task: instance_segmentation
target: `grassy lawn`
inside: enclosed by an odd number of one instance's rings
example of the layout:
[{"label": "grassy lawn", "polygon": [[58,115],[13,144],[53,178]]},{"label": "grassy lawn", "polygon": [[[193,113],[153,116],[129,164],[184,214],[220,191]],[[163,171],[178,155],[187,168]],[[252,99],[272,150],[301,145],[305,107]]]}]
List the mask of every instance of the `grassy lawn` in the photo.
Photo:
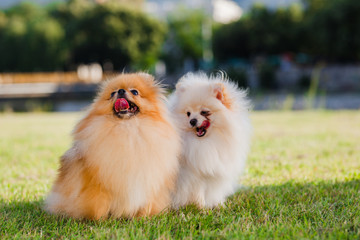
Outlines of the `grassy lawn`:
[{"label": "grassy lawn", "polygon": [[360,239],[360,112],[341,111],[337,112],[320,111],[318,112],[254,112],[252,116],[255,133],[246,173],[242,181],[244,188],[228,200],[223,208],[211,210],[199,210],[192,206],[177,211],[173,211],[151,218],[141,218],[132,220],[114,219],[99,222],[87,221],[78,221],[49,215],[42,210],[43,201],[50,188],[55,176],[59,157],[71,144],[70,132],[80,115],[76,114],[20,114],[0,115],[0,239],[27,238],[139,238],[225,238],[266,239],[278,238],[291,239]]}]

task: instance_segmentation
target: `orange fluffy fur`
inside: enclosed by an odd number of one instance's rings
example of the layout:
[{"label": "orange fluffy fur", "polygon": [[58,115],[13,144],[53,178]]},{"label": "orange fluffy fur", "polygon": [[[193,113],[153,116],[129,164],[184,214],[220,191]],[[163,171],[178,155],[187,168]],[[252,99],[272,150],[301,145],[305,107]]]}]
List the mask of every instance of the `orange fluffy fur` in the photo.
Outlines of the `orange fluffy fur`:
[{"label": "orange fluffy fur", "polygon": [[[179,137],[169,118],[163,98],[162,89],[154,80],[152,76],[144,73],[123,74],[105,84],[86,115],[77,125],[73,132],[73,146],[61,157],[59,173],[52,189],[46,201],[46,209],[53,214],[61,214],[77,218],[100,219],[107,218],[108,216],[119,217],[147,216],[157,214],[169,206],[178,168],[178,162],[177,158],[180,147]],[[139,107],[139,111],[136,115],[129,118],[120,118],[114,114],[113,109],[116,98],[111,98],[111,93],[118,91],[120,89],[126,90],[128,99]],[[132,89],[136,89],[139,93],[138,97],[130,94]]]}]

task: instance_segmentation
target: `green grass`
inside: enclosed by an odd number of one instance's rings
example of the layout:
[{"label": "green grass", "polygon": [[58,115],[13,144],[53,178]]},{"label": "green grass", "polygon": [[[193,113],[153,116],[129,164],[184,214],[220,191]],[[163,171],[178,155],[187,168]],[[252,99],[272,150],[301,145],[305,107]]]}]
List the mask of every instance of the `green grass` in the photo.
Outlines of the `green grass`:
[{"label": "green grass", "polygon": [[76,122],[80,118],[80,114],[20,114],[0,115],[0,238],[8,239],[21,238],[108,238],[196,238],[293,239],[360,239],[360,111],[344,111],[336,112],[320,111],[318,112],[253,112],[252,117],[255,131],[246,173],[241,181],[245,187],[228,200],[223,208],[211,210],[199,210],[192,206],[160,215],[152,218],[141,218],[132,220],[82,221],[48,215],[42,208],[43,201],[50,188],[55,176],[59,157],[71,144],[70,132]]}]

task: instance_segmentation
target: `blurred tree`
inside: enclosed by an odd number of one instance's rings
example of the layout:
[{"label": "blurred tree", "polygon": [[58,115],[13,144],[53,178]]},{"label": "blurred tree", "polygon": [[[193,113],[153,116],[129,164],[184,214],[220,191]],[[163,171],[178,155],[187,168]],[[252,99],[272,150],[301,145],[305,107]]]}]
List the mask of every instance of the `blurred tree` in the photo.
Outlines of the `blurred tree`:
[{"label": "blurred tree", "polygon": [[140,11],[131,10],[123,6],[124,0],[120,1],[110,0],[102,4],[97,4],[91,0],[69,0],[68,2],[54,6],[48,9],[27,3],[23,3],[5,11],[0,11],[0,71],[51,71],[63,69],[71,69],[81,63],[98,62],[102,64],[111,62],[116,70],[123,70],[125,66],[134,69],[143,69],[150,68],[158,59],[165,32],[165,26],[159,22],[148,17]]},{"label": "blurred tree", "polygon": [[135,10],[143,9],[143,6],[144,0],[87,0],[93,2],[100,4],[104,4],[104,3],[108,4],[121,5],[122,7],[126,7]]},{"label": "blurred tree", "polygon": [[[0,11],[0,71],[51,71],[59,69],[68,69],[80,63],[98,62],[102,64],[112,62],[115,70],[121,70],[125,67],[136,69],[150,68],[157,61],[166,30],[165,25],[148,17],[143,12],[134,9],[143,0],[138,0],[133,3],[129,0],[68,0],[68,2],[47,8],[43,8],[27,3],[23,3],[6,10]],[[305,8],[297,4],[285,9],[270,10],[257,5],[246,15],[238,21],[229,24],[215,26],[213,37],[213,50],[215,57],[220,63],[234,59],[255,59],[257,55],[270,56],[288,52],[303,53],[318,59],[336,62],[360,62],[360,1],[350,0],[334,0],[326,2],[322,0],[303,0]],[[169,33],[161,56],[167,63],[168,70],[171,72],[183,66],[185,61],[190,59],[195,64],[195,69],[199,67],[203,53],[203,43],[202,34],[204,21],[206,17],[202,11],[186,10],[178,10],[168,18]],[[133,5],[130,9],[124,5]]]},{"label": "blurred tree", "polygon": [[110,2],[99,5],[97,4],[92,4],[85,0],[71,0],[69,4],[60,6],[57,10],[52,12],[53,15],[58,17],[66,30],[66,34],[71,50],[71,64],[98,62],[102,64],[110,61],[116,70],[121,70],[125,67],[136,68],[149,68],[154,65],[158,57],[165,32],[165,26],[159,22],[148,17],[140,12],[124,8],[120,5]]},{"label": "blurred tree", "polygon": [[213,49],[215,57],[222,62],[232,58],[252,58],[259,55],[280,54],[287,52],[304,53],[315,58],[333,62],[356,62],[360,60],[360,14],[360,1],[348,0],[334,0],[330,1],[316,0],[303,0],[305,9],[298,5],[293,5],[286,9],[270,10],[260,6],[256,6],[245,16],[236,22],[220,26],[214,29]]},{"label": "blurred tree", "polygon": [[261,63],[259,66],[259,70],[258,75],[259,73],[259,79],[260,87],[264,89],[275,89],[277,88],[276,75],[275,68],[274,66],[270,64],[265,62],[266,63]]},{"label": "blurred tree", "polygon": [[322,9],[329,3],[328,1],[320,0],[302,0],[302,2],[305,6],[308,12],[314,12],[318,11]]},{"label": "blurred tree", "polygon": [[167,38],[163,50],[163,54],[162,58],[167,62],[168,71],[173,72],[183,65],[185,60],[190,60],[195,64],[195,68],[199,68],[200,62],[202,58],[203,52],[202,25],[206,16],[202,11],[198,10],[179,9],[168,16],[168,26],[169,30]]},{"label": "blurred tree", "polygon": [[307,40],[304,47],[305,51],[310,54],[332,62],[352,62],[360,60],[360,1],[348,0],[334,0],[326,2],[318,0],[305,0],[308,7],[305,13],[307,17],[304,23],[304,28],[306,31]]},{"label": "blurred tree", "polygon": [[69,50],[64,47],[65,35],[61,25],[54,19],[49,16],[45,10],[29,3],[24,3],[10,9],[0,15],[0,50],[1,54],[0,63],[0,71],[47,71],[59,69],[64,65]]},{"label": "blurred tree", "polygon": [[241,67],[231,67],[224,69],[230,80],[234,82],[238,85],[239,88],[245,89],[249,87],[248,78],[246,71],[246,69]]},{"label": "blurred tree", "polygon": [[299,5],[294,5],[290,8],[286,9],[279,9],[275,11],[269,10],[262,6],[255,6],[248,14],[238,21],[233,23],[218,26],[214,30],[213,49],[215,57],[221,60],[232,58],[250,58],[256,55],[278,54],[286,52],[298,50],[298,44],[302,38],[299,23],[303,18],[301,9]]}]

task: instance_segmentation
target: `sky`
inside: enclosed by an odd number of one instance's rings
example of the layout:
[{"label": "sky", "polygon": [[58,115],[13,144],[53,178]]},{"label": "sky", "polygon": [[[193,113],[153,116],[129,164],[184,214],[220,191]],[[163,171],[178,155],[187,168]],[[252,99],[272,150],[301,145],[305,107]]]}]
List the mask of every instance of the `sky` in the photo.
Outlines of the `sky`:
[{"label": "sky", "polygon": [[[24,1],[25,0],[0,0],[0,8],[6,8]],[[44,4],[54,2],[65,1],[63,0],[55,0],[57,1],[51,0],[27,0],[27,2],[32,2],[40,4]]]},{"label": "sky", "polygon": [[[278,6],[286,6],[294,2],[300,2],[300,0],[234,0],[245,10],[247,10],[253,3],[258,2],[262,3],[268,6],[269,7],[274,8]],[[0,0],[0,8],[6,8],[25,0]],[[63,0],[28,0],[26,1],[42,4],[58,1],[65,1]],[[163,0],[159,0],[157,1],[161,1]],[[180,2],[182,1],[177,1]]]},{"label": "sky", "polygon": [[274,8],[288,6],[293,3],[301,3],[301,0],[235,0],[241,7],[242,8],[246,11],[251,8],[251,6],[255,3],[260,3],[270,8]]}]

